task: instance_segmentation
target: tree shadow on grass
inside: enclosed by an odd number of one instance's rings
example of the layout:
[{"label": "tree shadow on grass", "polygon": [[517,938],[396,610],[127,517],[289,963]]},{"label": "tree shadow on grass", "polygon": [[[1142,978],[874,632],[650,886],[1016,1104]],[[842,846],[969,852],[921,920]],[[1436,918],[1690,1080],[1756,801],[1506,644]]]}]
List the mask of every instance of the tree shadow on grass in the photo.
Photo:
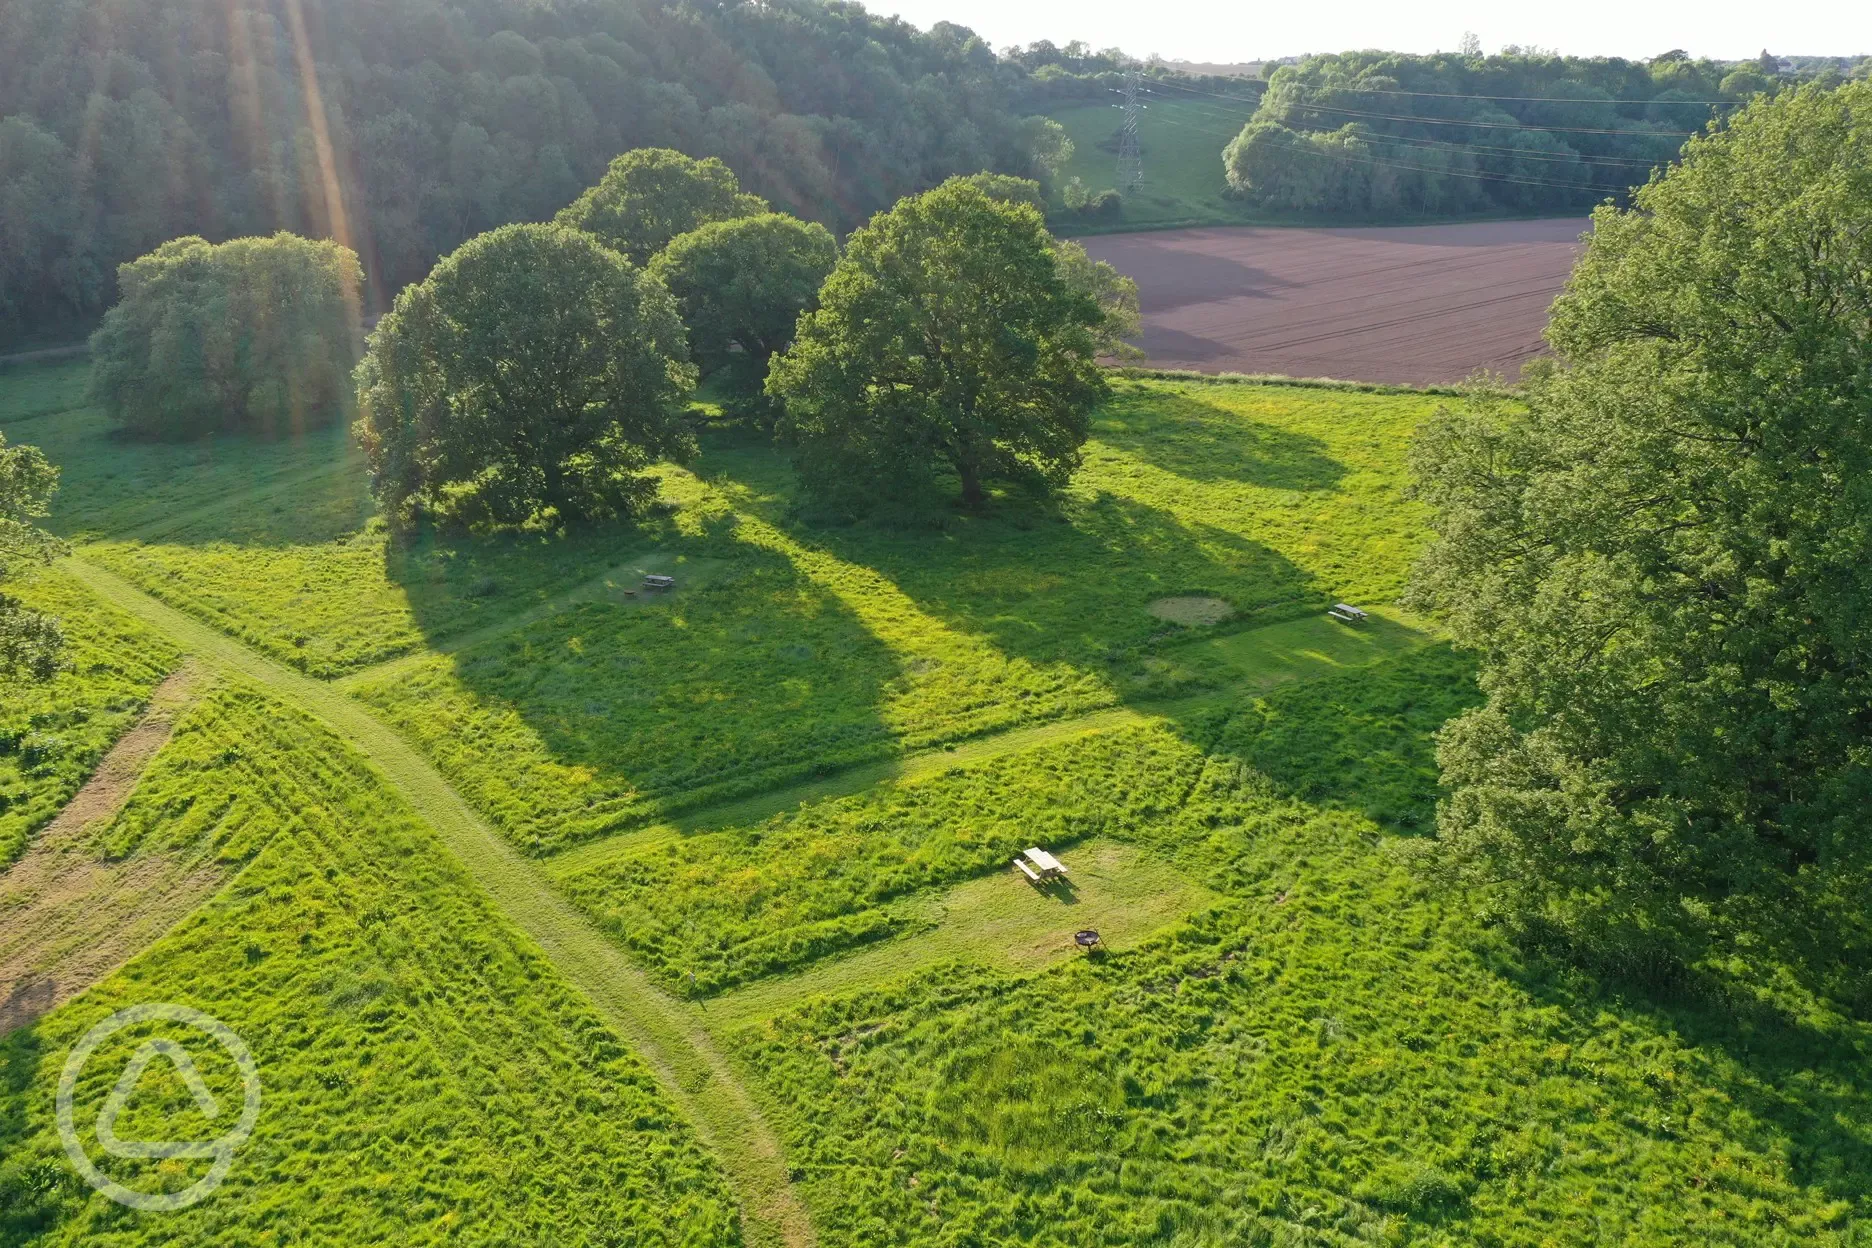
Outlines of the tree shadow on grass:
[{"label": "tree shadow on grass", "polygon": [[1065,662],[1102,672],[1113,662],[1135,662],[1143,648],[1193,634],[1150,613],[1151,604],[1164,597],[1207,594],[1225,599],[1233,609],[1232,627],[1324,597],[1308,573],[1268,546],[1214,526],[1185,524],[1166,511],[1102,491],[1090,499],[1068,499],[1056,507],[1041,507],[1016,498],[980,516],[959,515],[945,533],[892,531],[863,525],[801,532],[800,536],[855,564],[874,569],[927,612],[958,632],[981,638],[1007,656],[1042,664]]},{"label": "tree shadow on grass", "polygon": [[1152,391],[1148,398],[1148,413],[1138,414],[1123,398],[1103,408],[1093,431],[1098,439],[1169,472],[1193,481],[1232,481],[1263,487],[1304,491],[1336,489],[1347,468],[1327,454],[1323,440],[1251,419],[1243,414],[1173,391]]},{"label": "tree shadow on grass", "polygon": [[1433,835],[1438,787],[1434,734],[1446,721],[1482,700],[1474,679],[1474,661],[1441,644],[1415,650],[1328,678],[1284,685],[1236,704],[1213,732],[1211,750],[1236,756],[1291,795],[1314,806],[1357,811],[1389,831],[1413,835]]},{"label": "tree shadow on grass", "polygon": [[64,1165],[23,1155],[19,1149],[33,1135],[28,1098],[42,1063],[50,1057],[35,1023],[0,1033],[0,1241],[24,1243],[54,1226],[65,1211],[63,1206],[76,1179]]},{"label": "tree shadow on grass", "polygon": [[[880,712],[889,685],[902,677],[906,663],[832,594],[810,582],[781,554],[731,538],[727,524],[701,537],[668,536],[665,555],[689,554],[712,561],[708,576],[691,578],[677,564],[678,588],[664,596],[591,600],[464,647],[450,656],[453,679],[479,701],[516,716],[538,745],[516,738],[484,742],[484,757],[463,756],[458,765],[499,773],[519,815],[507,818],[565,845],[699,804],[741,797],[897,753],[894,735]],[[427,603],[411,598],[420,619]]]}]

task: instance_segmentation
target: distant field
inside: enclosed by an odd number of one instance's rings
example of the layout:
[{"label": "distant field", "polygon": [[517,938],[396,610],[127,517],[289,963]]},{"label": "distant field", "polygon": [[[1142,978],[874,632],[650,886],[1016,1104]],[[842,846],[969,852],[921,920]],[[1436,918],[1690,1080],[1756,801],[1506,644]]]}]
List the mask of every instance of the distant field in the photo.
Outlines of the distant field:
[{"label": "distant field", "polygon": [[[1139,127],[1147,181],[1142,192],[1125,196],[1123,225],[1129,227],[1277,221],[1281,218],[1251,210],[1240,202],[1226,199],[1221,152],[1244,123],[1226,119],[1230,106],[1218,100],[1215,112],[1205,104],[1153,97]],[[1111,143],[1121,115],[1117,108],[1107,104],[1062,109],[1051,115],[1063,125],[1074,144],[1074,153],[1059,180],[1078,176],[1091,191],[1116,187],[1116,152]],[[1060,228],[1072,233],[1076,224],[1061,217]]]},{"label": "distant field", "polygon": [[[1138,127],[1145,177],[1143,190],[1125,195],[1122,218],[1117,221],[1083,221],[1065,214],[1054,204],[1055,229],[1065,234],[1097,234],[1145,229],[1244,224],[1318,226],[1322,219],[1259,209],[1227,196],[1221,152],[1245,125],[1255,106],[1218,99],[1195,99],[1165,91],[1149,97]],[[1073,154],[1058,181],[1077,176],[1091,192],[1118,187],[1115,135],[1121,115],[1114,103],[1061,108],[1051,113],[1075,144]],[[1434,220],[1408,214],[1348,220],[1347,225],[1400,225]]]},{"label": "distant field", "polygon": [[1588,222],[1584,218],[1359,229],[1201,229],[1107,236],[1086,240],[1087,251],[1138,281],[1145,324],[1139,343],[1154,366],[1423,385],[1456,382],[1479,368],[1517,378],[1523,365],[1540,352],[1549,307],[1570,273]]}]

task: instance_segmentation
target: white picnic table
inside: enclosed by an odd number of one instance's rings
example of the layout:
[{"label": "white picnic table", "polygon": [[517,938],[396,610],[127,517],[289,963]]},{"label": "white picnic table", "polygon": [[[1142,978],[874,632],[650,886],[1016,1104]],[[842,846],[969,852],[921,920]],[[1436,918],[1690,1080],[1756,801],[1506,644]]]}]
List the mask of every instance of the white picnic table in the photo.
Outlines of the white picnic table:
[{"label": "white picnic table", "polygon": [[1068,870],[1058,859],[1043,849],[1036,847],[1030,847],[1013,860],[1015,866],[1036,883],[1066,875]]}]

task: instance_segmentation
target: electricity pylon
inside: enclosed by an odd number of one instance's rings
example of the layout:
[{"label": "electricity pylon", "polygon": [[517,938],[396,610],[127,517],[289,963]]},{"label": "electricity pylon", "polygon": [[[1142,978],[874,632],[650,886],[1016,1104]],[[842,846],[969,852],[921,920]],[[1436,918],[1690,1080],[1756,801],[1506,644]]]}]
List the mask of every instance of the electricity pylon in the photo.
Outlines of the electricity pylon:
[{"label": "electricity pylon", "polygon": [[1133,69],[1126,72],[1123,88],[1112,89],[1122,97],[1123,102],[1116,106],[1124,111],[1119,133],[1117,172],[1118,185],[1124,193],[1130,193],[1142,188],[1144,179],[1139,133],[1139,116],[1146,107],[1141,98],[1146,92],[1142,85],[1141,71]]}]

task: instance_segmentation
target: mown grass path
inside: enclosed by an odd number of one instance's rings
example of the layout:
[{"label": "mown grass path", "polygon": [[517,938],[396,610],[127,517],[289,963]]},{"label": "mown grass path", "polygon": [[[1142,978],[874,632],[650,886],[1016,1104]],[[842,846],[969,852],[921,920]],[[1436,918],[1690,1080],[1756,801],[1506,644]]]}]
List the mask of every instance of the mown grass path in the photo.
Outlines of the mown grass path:
[{"label": "mown grass path", "polygon": [[412,746],[350,697],[330,685],[292,671],[145,593],[124,579],[80,559],[68,559],[63,566],[94,593],[140,619],[205,664],[237,673],[324,721],[368,757],[392,785],[432,827],[486,892],[635,1048],[722,1163],[740,1198],[746,1235],[752,1245],[810,1246],[815,1236],[804,1206],[791,1186],[780,1143],[739,1076],[692,1011],[657,988],[641,970],[554,890],[535,865],[511,848]]}]

